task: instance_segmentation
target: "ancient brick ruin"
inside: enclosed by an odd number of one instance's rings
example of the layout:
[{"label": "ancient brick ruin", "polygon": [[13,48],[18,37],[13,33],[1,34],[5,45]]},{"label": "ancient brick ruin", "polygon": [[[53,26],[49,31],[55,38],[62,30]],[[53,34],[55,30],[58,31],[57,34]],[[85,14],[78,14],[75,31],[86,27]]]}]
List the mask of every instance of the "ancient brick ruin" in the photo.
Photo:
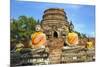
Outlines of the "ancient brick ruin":
[{"label": "ancient brick ruin", "polygon": [[43,20],[40,22],[42,22],[41,25],[45,34],[46,34],[48,38],[52,37],[56,37],[56,38],[60,37],[64,37],[68,31],[68,28],[69,24],[65,11],[64,13],[64,9],[53,8],[49,8],[51,9],[48,9],[44,11]]},{"label": "ancient brick ruin", "polygon": [[49,55],[50,63],[55,64],[56,63],[60,63],[61,56],[62,52],[62,48],[64,44],[64,39],[66,35],[68,32],[68,28],[69,24],[68,19],[65,12],[64,13],[64,9],[55,8],[52,8],[48,9],[44,11],[43,20],[41,21],[41,25],[43,30],[47,37],[48,41],[47,45],[48,44],[49,51]]}]

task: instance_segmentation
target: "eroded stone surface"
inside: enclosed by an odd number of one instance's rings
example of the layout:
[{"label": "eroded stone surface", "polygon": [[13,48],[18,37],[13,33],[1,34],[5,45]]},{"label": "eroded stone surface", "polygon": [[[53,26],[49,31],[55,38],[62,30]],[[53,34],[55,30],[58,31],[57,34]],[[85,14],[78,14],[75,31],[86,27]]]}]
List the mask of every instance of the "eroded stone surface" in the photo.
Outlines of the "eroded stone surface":
[{"label": "eroded stone surface", "polygon": [[54,64],[57,63],[55,64],[60,63],[61,56],[62,52],[62,49],[64,42],[62,38],[51,38],[48,43],[49,53],[49,57],[51,65],[52,64]]}]

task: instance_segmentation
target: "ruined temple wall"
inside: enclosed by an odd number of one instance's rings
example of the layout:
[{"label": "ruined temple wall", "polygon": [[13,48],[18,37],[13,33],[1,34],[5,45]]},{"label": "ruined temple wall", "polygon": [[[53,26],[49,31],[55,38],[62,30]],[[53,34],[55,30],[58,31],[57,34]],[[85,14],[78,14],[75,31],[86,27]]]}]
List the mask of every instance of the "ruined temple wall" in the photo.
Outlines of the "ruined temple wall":
[{"label": "ruined temple wall", "polygon": [[46,10],[45,9],[44,14],[45,14],[58,13],[64,15],[66,15],[66,12],[65,14],[64,9],[55,8],[51,8]]},{"label": "ruined temple wall", "polygon": [[60,37],[64,35],[66,35],[66,34],[68,31],[69,22],[68,22],[66,14],[64,11],[64,9],[52,8],[45,10],[44,13],[43,18],[41,22],[42,22],[41,25],[43,29],[47,36],[49,36],[53,37],[54,32],[56,32],[59,36]]},{"label": "ruined temple wall", "polygon": [[69,23],[67,19],[66,12],[65,14],[64,9],[51,8],[44,11],[44,13],[43,18],[41,22],[43,23],[41,23],[42,29],[43,29],[45,34],[46,34],[48,42],[47,43],[49,50],[49,56],[50,64],[60,63],[61,60],[62,48],[64,45],[64,38],[68,32],[68,29]]},{"label": "ruined temple wall", "polygon": [[63,9],[51,8],[49,9],[48,9],[44,11],[43,20],[62,20],[66,21],[67,19],[66,13],[65,13]]},{"label": "ruined temple wall", "polygon": [[54,19],[58,20],[56,19],[61,20],[65,20],[66,22],[66,16],[58,13],[59,14],[55,13],[57,14],[48,14],[43,16],[43,19],[46,20],[56,20]]}]

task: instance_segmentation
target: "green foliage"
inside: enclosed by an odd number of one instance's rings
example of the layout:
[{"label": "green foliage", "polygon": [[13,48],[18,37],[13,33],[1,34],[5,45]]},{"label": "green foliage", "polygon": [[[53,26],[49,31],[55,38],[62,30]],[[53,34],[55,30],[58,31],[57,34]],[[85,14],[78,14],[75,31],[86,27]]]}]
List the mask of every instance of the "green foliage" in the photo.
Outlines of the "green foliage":
[{"label": "green foliage", "polygon": [[11,31],[10,30],[11,34],[11,44],[13,42],[17,42],[17,43],[22,41],[25,40],[30,39],[31,35],[35,30],[35,26],[37,22],[34,18],[31,17],[21,16],[19,17],[17,18],[19,19],[11,19],[10,25]]},{"label": "green foliage", "polygon": [[78,34],[79,38],[87,38],[86,34],[81,33],[76,31],[73,31]]}]

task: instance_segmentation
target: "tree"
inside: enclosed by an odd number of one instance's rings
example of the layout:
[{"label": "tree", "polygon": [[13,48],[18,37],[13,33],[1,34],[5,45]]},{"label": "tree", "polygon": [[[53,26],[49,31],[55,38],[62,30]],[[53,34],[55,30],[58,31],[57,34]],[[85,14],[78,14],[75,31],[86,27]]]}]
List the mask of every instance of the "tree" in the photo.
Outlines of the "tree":
[{"label": "tree", "polygon": [[29,42],[31,34],[35,31],[35,26],[37,22],[34,18],[25,16],[19,16],[18,19],[11,19],[10,25],[11,23],[10,27],[11,29],[11,45],[13,45],[13,43],[23,42],[24,44],[27,43],[28,40]]}]

